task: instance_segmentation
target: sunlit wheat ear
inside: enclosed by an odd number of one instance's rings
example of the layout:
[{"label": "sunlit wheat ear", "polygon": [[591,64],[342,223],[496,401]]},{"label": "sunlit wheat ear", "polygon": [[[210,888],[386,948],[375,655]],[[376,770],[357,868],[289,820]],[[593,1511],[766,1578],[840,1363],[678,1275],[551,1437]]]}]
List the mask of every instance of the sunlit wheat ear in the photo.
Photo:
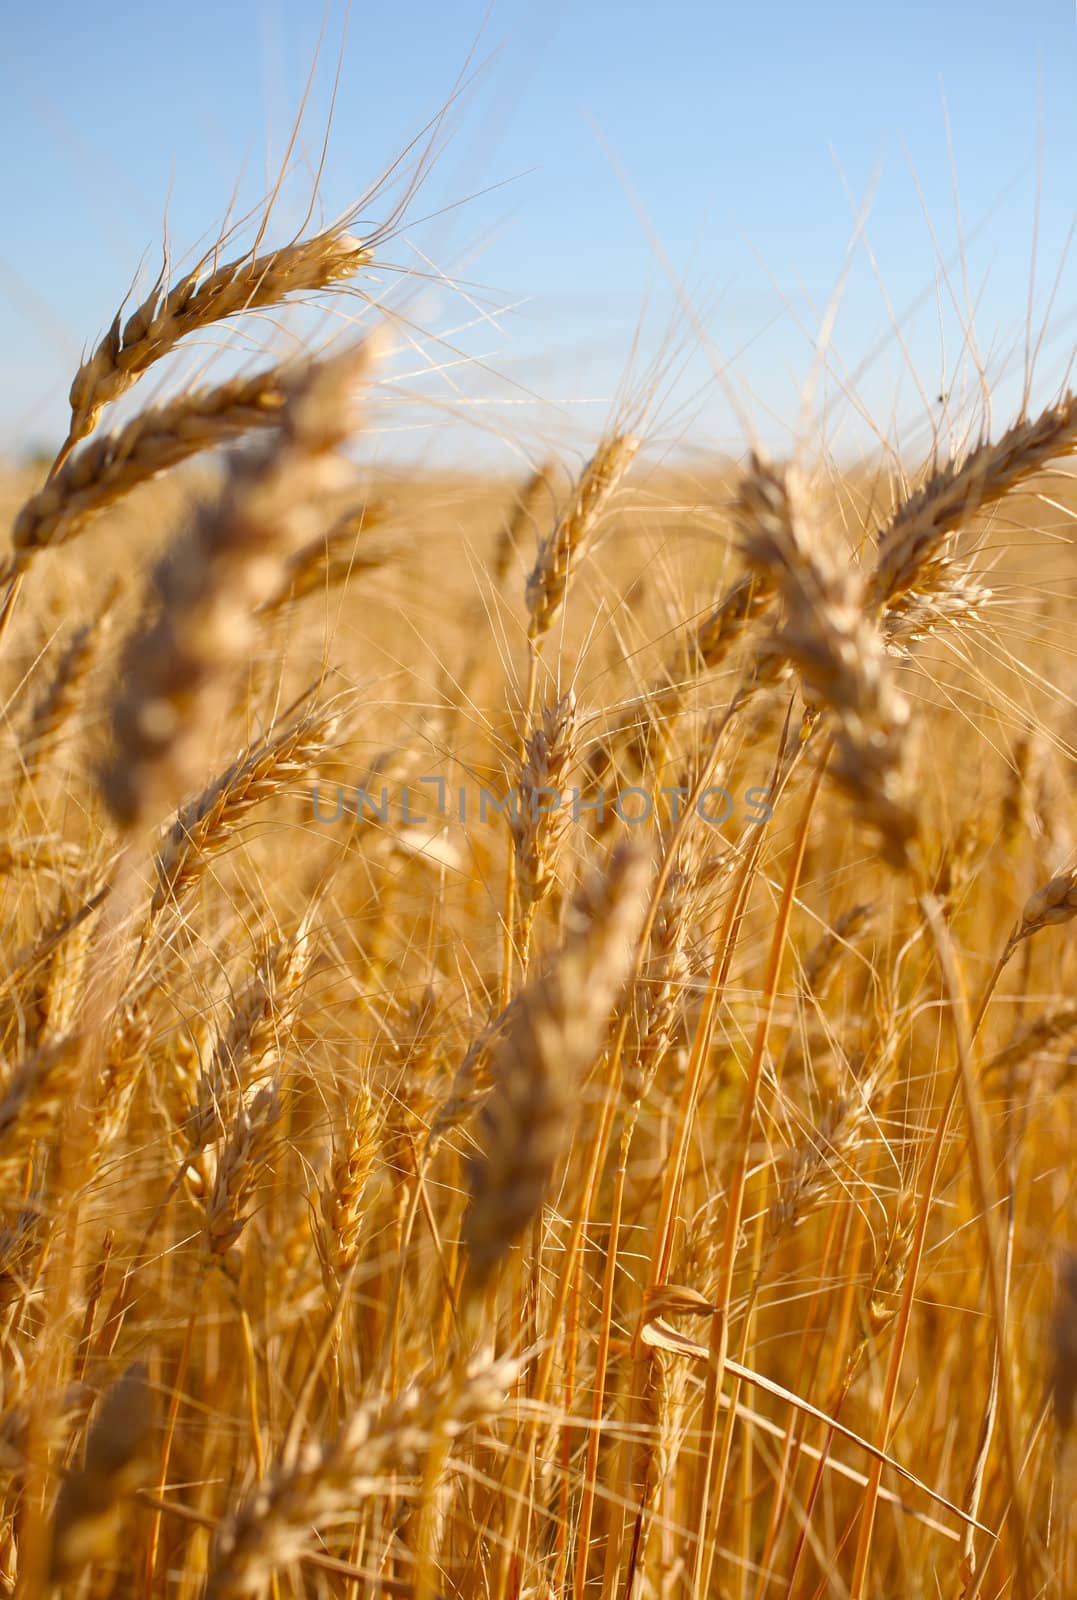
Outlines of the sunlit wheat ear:
[{"label": "sunlit wheat ear", "polygon": [[1056,876],[1029,897],[1022,911],[1020,920],[1011,937],[1006,952],[1007,956],[1022,942],[1049,926],[1067,923],[1077,915],[1077,869],[1071,869]]},{"label": "sunlit wheat ear", "polygon": [[280,1085],[274,1081],[261,1088],[248,1105],[240,1098],[217,1156],[214,1183],[205,1200],[205,1240],[210,1259],[221,1263],[230,1271],[234,1269],[233,1250],[249,1219],[248,1203],[263,1174],[263,1169],[277,1141],[279,1124],[284,1108]]},{"label": "sunlit wheat ear", "polygon": [[363,1203],[367,1185],[374,1167],[379,1142],[373,1097],[369,1088],[363,1088],[355,1099],[340,1141],[335,1147],[318,1195],[318,1216],[313,1226],[314,1238],[325,1277],[327,1291],[335,1292],[336,1285],[357,1259],[363,1222]]},{"label": "sunlit wheat ear", "polygon": [[21,770],[19,776],[22,781],[33,781],[58,752],[82,705],[88,679],[109,637],[115,617],[116,596],[111,596],[95,619],[76,630],[63,651],[51,681],[34,706],[20,745]]},{"label": "sunlit wheat ear", "polygon": [[952,563],[944,562],[935,573],[930,588],[924,592],[913,589],[905,591],[888,604],[881,617],[881,631],[888,644],[897,654],[945,630],[950,630],[979,621],[992,601],[992,591],[978,581],[971,573],[951,570]]},{"label": "sunlit wheat ear", "polygon": [[151,1026],[145,1005],[139,1002],[125,1001],[120,1007],[109,1036],[97,1093],[95,1160],[101,1159],[124,1129],[141,1073],[145,1067],[150,1054]]},{"label": "sunlit wheat ear", "polygon": [[576,759],[575,732],[575,698],[571,691],[554,704],[544,708],[541,717],[526,737],[524,756],[516,786],[520,803],[512,828],[517,864],[518,893],[525,913],[531,913],[550,893],[556,880],[558,854],[569,826],[570,814],[565,793],[568,776]]},{"label": "sunlit wheat ear", "polygon": [[12,1009],[26,1001],[26,986],[31,985],[67,940],[79,937],[83,924],[95,917],[107,900],[110,882],[106,875],[89,880],[95,886],[79,885],[79,897],[70,905],[66,899],[60,910],[37,930],[31,943],[23,949],[14,953],[0,988],[0,1021],[6,1021]]},{"label": "sunlit wheat ear", "polygon": [[778,1155],[778,1182],[768,1213],[762,1252],[764,1268],[783,1239],[824,1203],[832,1191],[844,1189],[856,1172],[855,1158],[871,1119],[873,1107],[889,1081],[893,1055],[882,1044],[866,1068],[856,1072],[845,1062],[837,1087],[827,1096],[819,1117],[806,1120],[799,1139]]},{"label": "sunlit wheat ear", "polygon": [[645,855],[624,845],[613,854],[607,876],[589,879],[568,909],[568,936],[546,970],[522,989],[510,1023],[491,1063],[492,1087],[480,1117],[480,1154],[471,1162],[463,1235],[468,1258],[468,1282],[475,1290],[484,1284],[538,1211],[555,1166],[568,1140],[582,1074],[602,1049],[612,1011],[629,971],[643,917],[645,893],[650,871]]},{"label": "sunlit wheat ear", "polygon": [[541,547],[534,567],[527,581],[525,598],[529,615],[529,637],[536,642],[541,640],[552,626],[563,605],[572,568],[584,555],[604,510],[640,447],[640,441],[629,434],[618,434],[601,444],[577,483],[571,503]]},{"label": "sunlit wheat ear", "polygon": [[11,1192],[18,1192],[22,1171],[35,1143],[54,1140],[68,1108],[73,1077],[78,1069],[78,1038],[68,1037],[44,1045],[19,1063],[8,1076],[6,1091],[0,1101],[0,1182]]},{"label": "sunlit wheat ear", "polygon": [[311,368],[288,396],[274,445],[254,460],[236,461],[221,501],[201,515],[191,535],[161,561],[153,579],[157,612],[128,642],[111,712],[115,751],[102,779],[106,798],[116,818],[129,827],[189,787],[205,767],[206,720],[214,711],[229,670],[249,655],[259,607],[278,589],[286,563],[317,531],[314,501],[347,471],[337,449],[354,430],[353,403],[357,383],[370,370],[371,352],[367,344]]},{"label": "sunlit wheat ear", "polygon": [[448,1095],[438,1108],[432,1119],[425,1147],[426,1156],[432,1156],[443,1138],[469,1118],[479,1105],[488,1087],[491,1067],[519,1009],[518,998],[514,997],[506,1008],[490,1019],[470,1043],[453,1077]]},{"label": "sunlit wheat ear", "polygon": [[879,609],[893,607],[907,591],[916,588],[930,595],[936,579],[944,576],[949,540],[980,511],[992,506],[1053,459],[1077,450],[1077,395],[1067,394],[1059,403],[1044,410],[1036,419],[1021,418],[996,443],[984,442],[972,450],[962,462],[950,462],[933,474],[911,498],[901,504],[878,535],[878,559],[867,590],[867,604]]},{"label": "sunlit wheat ear", "polygon": [[150,918],[156,917],[166,906],[176,906],[212,866],[213,858],[225,848],[252,809],[286,790],[325,757],[333,745],[341,723],[337,712],[316,710],[276,732],[247,752],[179,813],[159,851],[155,862],[156,882],[150,905]]},{"label": "sunlit wheat ear", "polygon": [[16,518],[13,534],[18,563],[25,564],[35,550],[67,543],[99,514],[141,486],[185,460],[251,433],[277,425],[289,391],[298,379],[296,365],[276,367],[250,378],[234,379],[217,387],[192,390],[163,405],[144,411],[118,430],[89,443],[72,457],[24,506]]},{"label": "sunlit wheat ear", "polygon": [[699,868],[687,861],[685,867],[671,870],[657,906],[649,947],[634,987],[631,1040],[622,1057],[622,1092],[629,1105],[639,1106],[654,1081],[658,1069],[675,1042],[691,967],[687,947],[691,930],[691,918]]},{"label": "sunlit wheat ear", "polygon": [[90,949],[94,925],[89,918],[73,928],[57,949],[51,959],[40,1002],[41,1017],[39,1039],[42,1044],[63,1038],[76,1030],[86,997],[86,985],[90,969]]},{"label": "sunlit wheat ear", "polygon": [[292,295],[314,292],[355,274],[372,259],[364,242],[337,228],[258,256],[249,255],[215,266],[215,252],[204,257],[197,267],[166,289],[162,278],[139,307],[123,322],[121,312],[89,360],[81,366],[71,386],[69,442],[79,441],[94,430],[104,407],[129,390],[146,370],[190,334],[241,313],[275,305]]},{"label": "sunlit wheat ear", "polygon": [[387,1488],[391,1478],[417,1476],[437,1427],[440,1437],[455,1440],[467,1429],[501,1412],[520,1368],[517,1362],[479,1358],[470,1363],[460,1382],[454,1374],[411,1385],[396,1399],[370,1399],[356,1409],[329,1443],[301,1445],[295,1460],[282,1462],[220,1526],[211,1555],[207,1600],[266,1595],[273,1572],[298,1560],[310,1548],[318,1532],[354,1519],[363,1502]]},{"label": "sunlit wheat ear", "polygon": [[897,1197],[886,1231],[876,1241],[873,1265],[865,1290],[865,1325],[861,1338],[853,1344],[846,1363],[846,1378],[850,1379],[858,1369],[872,1341],[882,1339],[890,1328],[898,1313],[913,1243],[914,1203],[909,1191],[902,1190]]},{"label": "sunlit wheat ear", "polygon": [[852,799],[862,820],[876,832],[889,862],[903,868],[919,829],[907,768],[905,730],[909,720],[908,704],[893,684],[884,639],[865,613],[863,586],[824,542],[822,529],[812,517],[804,488],[793,471],[773,468],[754,458],[747,482],[752,487],[750,504],[760,502],[752,521],[742,520],[742,546],[746,560],[776,584],[784,605],[784,618],[773,639],[774,652],[792,662],[799,674],[809,706],[834,712],[837,724],[831,775]]},{"label": "sunlit wheat ear", "polygon": [[82,1464],[64,1481],[53,1516],[49,1576],[52,1583],[67,1584],[96,1565],[117,1556],[124,1523],[134,1495],[147,1481],[150,1469],[149,1449],[154,1426],[153,1397],[142,1362],[132,1365],[103,1397],[90,1426]]},{"label": "sunlit wheat ear", "polygon": [[435,988],[427,985],[412,997],[395,999],[381,1009],[378,1021],[383,1092],[388,1088],[387,1104],[379,1126],[379,1164],[387,1178],[397,1206],[403,1207],[409,1179],[417,1172],[418,1137],[429,1125],[433,1100],[432,1081],[438,1034],[439,1007]]},{"label": "sunlit wheat ear", "polygon": [[315,911],[312,906],[293,934],[277,942],[264,941],[220,1031],[204,1070],[199,1075],[194,1086],[194,1100],[183,1126],[190,1153],[200,1150],[230,1122],[236,1104],[252,1100],[257,1093],[281,1075],[283,1058],[316,945],[310,925]]},{"label": "sunlit wheat ear", "polygon": [[[741,551],[772,552],[789,541],[794,513],[786,468],[753,451],[728,505],[734,532]],[[732,597],[734,617],[746,606],[755,611],[754,595],[759,594],[759,613],[766,624],[752,641],[731,705],[740,711],[760,693],[787,678],[790,672],[788,656],[776,642],[776,626],[769,618],[780,594],[779,573],[768,557],[758,561],[748,556],[748,578],[755,588],[742,588],[738,583]],[[724,622],[718,622],[719,636],[724,632]]]}]

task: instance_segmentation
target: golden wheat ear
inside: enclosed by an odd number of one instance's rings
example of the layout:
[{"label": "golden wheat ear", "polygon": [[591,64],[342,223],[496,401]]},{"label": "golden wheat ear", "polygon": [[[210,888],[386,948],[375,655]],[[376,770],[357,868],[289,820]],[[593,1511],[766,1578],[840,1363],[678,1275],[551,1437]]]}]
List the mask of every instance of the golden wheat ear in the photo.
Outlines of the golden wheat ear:
[{"label": "golden wheat ear", "polygon": [[538,907],[549,897],[557,880],[558,858],[571,821],[566,783],[577,758],[575,697],[571,691],[554,704],[544,708],[540,718],[525,737],[524,754],[516,786],[520,806],[511,824],[516,863],[516,884],[523,913],[520,941],[525,966],[532,922]]},{"label": "golden wheat ear", "polygon": [[372,367],[370,342],[310,367],[290,391],[280,415],[276,438],[257,459],[235,463],[222,499],[200,516],[192,533],[164,554],[151,582],[156,608],[146,625],[129,638],[112,706],[114,754],[102,777],[105,797],[117,820],[128,827],[147,816],[154,806],[180,797],[205,766],[205,722],[215,708],[230,673],[250,653],[258,611],[279,589],[288,563],[316,531],[318,496],[337,484],[346,470],[338,449],[353,434],[355,391]]},{"label": "golden wheat ear", "polygon": [[148,913],[152,923],[167,906],[175,909],[211,867],[214,857],[224,850],[253,809],[287,790],[298,778],[312,770],[336,744],[342,719],[335,711],[314,709],[278,730],[248,750],[178,813],[154,859],[156,881]]},{"label": "golden wheat ear", "polygon": [[68,440],[58,459],[66,457],[72,444],[94,431],[104,407],[126,393],[148,369],[190,335],[239,314],[273,306],[294,295],[317,291],[350,277],[371,260],[367,245],[344,230],[330,230],[259,256],[247,255],[209,270],[211,255],[167,290],[161,282],[123,324],[119,314],[91,357],[79,368],[70,389],[71,416]]},{"label": "golden wheat ear", "polygon": [[742,550],[748,563],[779,590],[786,612],[771,641],[775,655],[791,662],[799,673],[810,713],[827,709],[837,720],[830,774],[852,799],[861,818],[874,831],[888,860],[899,869],[908,863],[919,829],[909,777],[906,731],[910,715],[908,703],[894,684],[885,642],[866,607],[865,586],[823,534],[798,473],[754,459],[741,491]]},{"label": "golden wheat ear", "polygon": [[588,879],[568,910],[569,933],[547,970],[524,988],[490,1066],[492,1086],[481,1115],[480,1154],[470,1166],[468,1205],[462,1225],[470,1285],[476,1290],[486,1283],[538,1210],[571,1128],[571,1112],[582,1074],[602,1048],[612,1012],[629,973],[643,919],[650,868],[645,853],[624,844],[615,851],[607,874]]},{"label": "golden wheat ear", "polygon": [[945,580],[947,552],[952,539],[974,516],[998,503],[1053,460],[1072,454],[1077,447],[1077,394],[1068,394],[1034,418],[1021,417],[997,442],[984,441],[959,462],[950,462],[930,476],[918,491],[900,505],[879,533],[877,562],[868,587],[868,601],[874,607],[892,609],[913,589],[927,599],[939,578]]},{"label": "golden wheat ear", "polygon": [[536,643],[548,633],[563,606],[572,569],[583,557],[605,509],[640,447],[640,440],[628,434],[615,434],[601,444],[579,479],[570,504],[541,548],[526,585],[526,603],[530,618],[529,635]]},{"label": "golden wheat ear", "polygon": [[163,405],[141,412],[122,428],[92,441],[68,460],[19,511],[13,531],[17,565],[27,565],[35,551],[68,543],[100,514],[164,472],[200,454],[256,432],[277,426],[289,392],[297,380],[296,362],[269,369],[250,378],[233,379],[217,387],[192,390]]},{"label": "golden wheat ear", "polygon": [[501,1412],[520,1369],[518,1362],[478,1357],[468,1365],[459,1384],[454,1374],[409,1385],[398,1398],[367,1400],[353,1411],[333,1440],[300,1446],[294,1459],[284,1459],[219,1526],[210,1560],[207,1600],[267,1594],[274,1573],[297,1560],[311,1545],[318,1530],[356,1512],[368,1499],[387,1490],[393,1477],[416,1478],[439,1429],[446,1428],[453,1439]]}]

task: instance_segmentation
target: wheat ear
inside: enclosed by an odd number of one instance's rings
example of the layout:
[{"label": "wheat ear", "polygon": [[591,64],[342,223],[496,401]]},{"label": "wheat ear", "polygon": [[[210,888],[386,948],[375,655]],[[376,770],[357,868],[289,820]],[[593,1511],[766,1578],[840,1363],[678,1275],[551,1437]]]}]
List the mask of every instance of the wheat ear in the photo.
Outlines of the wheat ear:
[{"label": "wheat ear", "polygon": [[569,907],[569,935],[547,970],[522,989],[507,1031],[498,1045],[491,1069],[493,1086],[481,1113],[480,1154],[471,1164],[463,1236],[468,1255],[468,1281],[474,1289],[483,1286],[537,1211],[571,1128],[571,1114],[581,1075],[601,1049],[613,1007],[628,976],[642,922],[649,868],[644,855],[623,845],[613,854],[608,875],[588,881]]},{"label": "wheat ear", "polygon": [[99,514],[154,478],[196,455],[277,423],[297,374],[294,364],[278,366],[249,378],[236,378],[216,387],[191,390],[165,404],[143,411],[121,428],[96,439],[74,454],[20,510],[12,530],[17,562],[26,565],[34,551],[67,543]]},{"label": "wheat ear", "polygon": [[778,586],[785,608],[784,621],[773,637],[774,653],[793,663],[800,675],[809,705],[815,711],[825,707],[836,714],[838,725],[831,775],[850,796],[864,820],[876,830],[890,863],[904,867],[919,827],[907,775],[905,731],[909,718],[908,704],[893,684],[884,640],[866,612],[863,586],[824,543],[822,529],[810,517],[805,493],[795,471],[766,465],[757,458],[747,481],[755,494],[763,490],[767,515],[754,518],[743,539],[744,558]]},{"label": "wheat ear", "polygon": [[[520,1368],[515,1361],[475,1359],[458,1385],[455,1374],[412,1385],[394,1400],[371,1399],[354,1412],[334,1439],[323,1445],[301,1445],[293,1461],[285,1459],[219,1527],[212,1559],[206,1600],[265,1595],[275,1571],[301,1558],[318,1530],[356,1518],[363,1501],[386,1486],[391,1475],[414,1475],[420,1468],[437,1426],[451,1437],[500,1410]],[[447,1401],[451,1404],[451,1417],[444,1416]]]},{"label": "wheat ear", "polygon": [[593,535],[601,515],[640,447],[640,441],[630,434],[616,434],[601,444],[578,481],[570,504],[541,548],[526,586],[526,603],[530,618],[528,635],[536,643],[549,631],[564,602],[572,567],[582,558]]},{"label": "wheat ear", "polygon": [[147,298],[125,321],[119,312],[108,333],[76,373],[70,392],[71,418],[65,456],[71,445],[94,431],[103,408],[129,390],[146,370],[191,334],[235,315],[278,304],[291,295],[314,292],[353,275],[372,258],[364,242],[339,229],[332,229],[259,256],[248,255],[214,267],[215,251],[206,255],[195,268],[166,290],[162,275]]},{"label": "wheat ear", "polygon": [[178,813],[155,859],[156,883],[150,904],[150,919],[156,918],[166,905],[176,906],[203,876],[254,808],[284,791],[322,759],[333,744],[340,720],[334,712],[312,712],[251,748]]},{"label": "wheat ear", "polygon": [[227,671],[249,653],[258,608],[279,588],[281,572],[292,555],[311,537],[312,499],[345,470],[337,449],[353,430],[351,402],[357,381],[368,372],[372,354],[366,344],[311,368],[288,396],[275,445],[254,461],[236,462],[222,501],[199,518],[192,537],[166,555],[154,573],[158,613],[129,640],[111,712],[115,751],[102,782],[113,815],[129,827],[146,815],[153,804],[186,788],[201,766],[205,738],[201,722],[214,705]]},{"label": "wheat ear", "polygon": [[878,608],[891,608],[910,588],[929,589],[944,563],[949,539],[976,514],[996,503],[1053,459],[1077,450],[1077,394],[1067,394],[1055,405],[1048,407],[1035,418],[1020,418],[997,442],[983,441],[960,462],[951,462],[933,474],[917,492],[899,506],[878,536],[878,559],[868,587],[868,601]]}]

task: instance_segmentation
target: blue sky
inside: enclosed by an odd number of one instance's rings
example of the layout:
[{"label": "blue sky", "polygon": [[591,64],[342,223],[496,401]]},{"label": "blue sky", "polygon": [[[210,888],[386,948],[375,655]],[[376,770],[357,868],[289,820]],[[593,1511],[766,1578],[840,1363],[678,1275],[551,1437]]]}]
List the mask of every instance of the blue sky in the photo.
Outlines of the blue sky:
[{"label": "blue sky", "polygon": [[[274,238],[285,238],[304,210],[340,63],[340,80],[322,187],[326,215],[343,210],[438,111],[467,71],[472,77],[448,112],[439,156],[388,256],[428,278],[393,276],[390,301],[426,334],[396,366],[421,407],[398,408],[381,423],[384,444],[447,464],[475,449],[506,465],[551,443],[567,448],[600,428],[627,367],[635,395],[661,351],[667,371],[648,422],[659,445],[737,446],[749,425],[771,444],[795,434],[823,313],[845,271],[858,212],[867,219],[852,252],[830,348],[830,374],[814,393],[834,449],[868,437],[860,411],[915,451],[943,388],[956,411],[975,364],[963,335],[967,303],[975,304],[976,350],[997,382],[1000,413],[1020,399],[1037,201],[1038,233],[1033,325],[1037,331],[1061,266],[1050,333],[1037,359],[1037,397],[1064,375],[1077,323],[1077,268],[1064,257],[1077,199],[1077,29],[1072,4],[851,4],[745,6],[677,0],[664,8],[602,0],[385,5],[238,0],[159,7],[48,2],[6,11],[0,72],[0,130],[7,159],[0,181],[0,345],[9,358],[0,394],[0,451],[19,453],[62,433],[66,390],[83,345],[103,332],[141,261],[155,275],[165,211],[176,256],[213,231],[234,198],[254,204],[283,154],[321,34],[323,42],[302,126],[299,167],[282,197]],[[954,175],[968,271],[960,265]],[[860,404],[841,393],[854,376]]]}]

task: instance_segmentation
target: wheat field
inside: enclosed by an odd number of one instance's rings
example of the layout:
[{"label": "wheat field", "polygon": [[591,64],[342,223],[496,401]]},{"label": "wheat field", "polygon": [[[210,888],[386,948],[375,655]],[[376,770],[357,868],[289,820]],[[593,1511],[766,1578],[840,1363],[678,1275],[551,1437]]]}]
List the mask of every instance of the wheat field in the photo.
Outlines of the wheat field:
[{"label": "wheat field", "polygon": [[386,400],[394,324],[370,311],[331,344],[163,393],[158,362],[248,315],[349,296],[379,247],[348,220],[283,244],[223,245],[127,305],[72,378],[70,433],[46,472],[4,476],[2,915],[0,1585],[17,1596],[388,1596],[599,1600],[1064,1596],[1073,1593],[1077,1293],[1073,1137],[1077,974],[1072,623],[1077,584],[1067,458],[1077,451],[1077,399],[1067,393],[987,427],[981,410],[915,461],[887,452],[846,471],[820,447],[677,467],[649,455],[644,406],[622,401],[584,459],[536,459],[519,479],[368,465],[363,434]]}]

